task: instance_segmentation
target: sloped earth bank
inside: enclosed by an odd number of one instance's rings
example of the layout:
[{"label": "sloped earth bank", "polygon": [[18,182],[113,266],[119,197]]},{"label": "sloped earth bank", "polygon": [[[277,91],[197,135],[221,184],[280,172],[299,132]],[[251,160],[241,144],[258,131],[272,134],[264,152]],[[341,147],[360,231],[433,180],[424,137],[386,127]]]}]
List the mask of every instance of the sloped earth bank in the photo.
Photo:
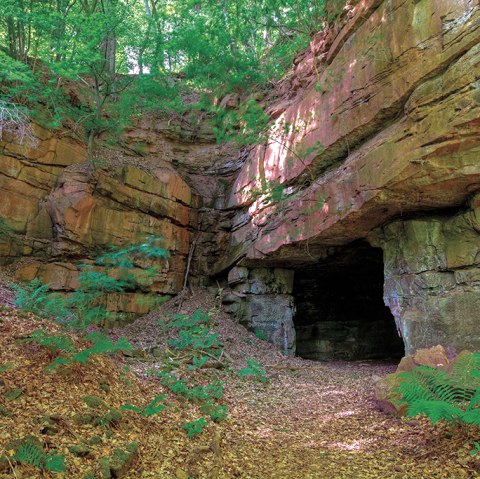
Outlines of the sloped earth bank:
[{"label": "sloped earth bank", "polygon": [[[50,359],[42,348],[17,342],[39,326],[52,327],[32,316],[5,309],[0,314],[0,365],[12,365],[0,377],[0,403],[10,414],[0,416],[0,449],[5,450],[12,439],[32,434],[42,439],[45,449],[66,455],[67,472],[43,477],[83,478],[88,477],[110,477],[176,479],[278,478],[287,479],[330,478],[361,479],[365,478],[402,479],[479,477],[475,471],[475,459],[468,454],[473,444],[465,436],[444,427],[433,428],[423,420],[402,420],[387,416],[376,409],[373,397],[373,385],[376,378],[392,372],[396,365],[374,362],[342,362],[320,363],[282,356],[270,345],[258,339],[221,312],[216,313],[217,329],[225,346],[229,369],[200,371],[204,379],[217,378],[225,383],[225,401],[229,404],[228,419],[218,424],[211,423],[200,436],[188,438],[180,425],[199,416],[198,412],[186,407],[174,397],[168,397],[170,406],[158,415],[146,418],[128,410],[116,424],[106,427],[78,423],[74,417],[90,412],[82,399],[87,395],[96,395],[106,403],[106,410],[126,404],[144,405],[162,390],[158,383],[144,378],[144,371],[157,367],[153,354],[138,354],[136,358],[96,358],[89,367],[75,368],[67,374],[45,373],[44,369]],[[212,311],[217,303],[213,295],[201,290],[192,297],[174,300],[164,306],[162,311],[150,315],[111,335],[127,335],[137,347],[152,352],[165,348],[166,340],[156,322],[168,312],[190,313],[199,308]],[[102,475],[99,465],[101,457],[111,457],[116,448],[123,449],[137,441],[139,449],[127,471],[114,472],[112,476]],[[234,372],[244,366],[246,357],[256,358],[266,367],[269,384],[239,378]],[[0,477],[36,478],[42,476],[38,470],[13,464],[2,469]],[[67,448],[83,443],[88,444],[89,452],[85,457],[77,457]],[[6,400],[6,391],[22,390],[18,399]],[[138,378],[123,369],[128,361]],[[84,476],[89,469],[95,476]]]}]

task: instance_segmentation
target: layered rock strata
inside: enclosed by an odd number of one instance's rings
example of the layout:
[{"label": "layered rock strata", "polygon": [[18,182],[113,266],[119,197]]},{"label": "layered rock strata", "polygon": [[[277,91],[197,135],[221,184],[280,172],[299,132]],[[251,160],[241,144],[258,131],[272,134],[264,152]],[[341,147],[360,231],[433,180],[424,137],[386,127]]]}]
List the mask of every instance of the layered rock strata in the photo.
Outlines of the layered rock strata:
[{"label": "layered rock strata", "polygon": [[[341,31],[316,37],[296,67],[283,96],[270,109],[275,125],[268,141],[252,153],[241,170],[232,189],[228,206],[239,209],[234,220],[229,254],[217,262],[215,271],[228,270],[234,263],[249,267],[290,267],[301,270],[302,265],[322,263],[335,248],[369,236],[373,230],[394,220],[394,225],[385,228],[386,240],[379,243],[386,252],[385,300],[397,319],[408,352],[447,341],[456,352],[464,347],[480,349],[480,338],[476,333],[479,286],[476,278],[477,260],[472,258],[480,244],[478,233],[451,211],[463,207],[480,187],[480,5],[474,0],[411,1],[389,0],[357,2],[349,21]],[[462,260],[450,266],[445,258],[446,252],[458,246],[462,248]],[[413,214],[431,212],[432,218],[424,221],[410,221]],[[273,188],[284,193],[281,201],[271,201]],[[418,255],[424,255],[431,264],[424,270]],[[437,254],[433,251],[436,241],[440,241]]]},{"label": "layered rock strata", "polygon": [[[150,235],[163,237],[163,246],[169,251],[169,259],[158,262],[159,273],[151,285],[121,294],[111,294],[107,301],[110,308],[125,313],[127,317],[146,313],[152,306],[151,293],[162,296],[178,293],[183,287],[192,240],[197,236],[199,207],[210,207],[225,188],[221,181],[218,194],[213,187],[209,189],[209,196],[203,199],[197,191],[195,179],[189,179],[186,171],[195,171],[195,162],[214,168],[219,161],[225,170],[224,148],[218,147],[210,136],[197,140],[200,146],[182,138],[181,130],[167,135],[164,122],[150,120],[150,124],[144,121],[124,137],[124,148],[103,158],[101,149],[94,162],[87,164],[84,143],[34,125],[35,139],[29,144],[20,144],[17,138],[5,135],[0,145],[0,216],[11,231],[0,239],[0,262],[15,264],[17,279],[26,281],[37,278],[59,291],[70,291],[76,287],[80,263],[91,263],[94,258],[108,247],[138,243]],[[144,137],[153,138],[147,145],[140,142]],[[141,146],[146,151],[133,152]],[[137,135],[133,143],[129,135]]]}]

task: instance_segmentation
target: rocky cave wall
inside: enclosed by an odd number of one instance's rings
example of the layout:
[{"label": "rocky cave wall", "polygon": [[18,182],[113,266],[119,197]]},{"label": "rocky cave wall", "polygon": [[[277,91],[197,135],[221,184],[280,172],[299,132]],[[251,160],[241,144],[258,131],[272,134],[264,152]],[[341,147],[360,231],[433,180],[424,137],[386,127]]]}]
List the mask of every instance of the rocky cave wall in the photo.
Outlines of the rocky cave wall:
[{"label": "rocky cave wall", "polygon": [[[183,287],[188,255],[193,253],[192,243],[215,259],[221,245],[216,240],[221,237],[222,228],[208,230],[211,223],[204,220],[223,196],[232,173],[237,168],[234,151],[216,144],[210,129],[204,127],[188,129],[182,124],[151,117],[143,120],[124,135],[121,148],[112,149],[100,148],[92,164],[86,164],[85,144],[69,136],[69,132],[52,132],[34,124],[35,144],[20,144],[15,137],[6,133],[0,143],[0,215],[15,234],[0,239],[0,263],[12,265],[16,280],[27,281],[38,278],[60,292],[76,288],[80,263],[90,263],[104,248],[140,242],[148,235],[161,236],[170,256],[168,260],[159,262],[159,274],[151,286],[120,294],[110,294],[107,300],[109,308],[123,313],[127,318],[148,312],[154,305],[151,293],[157,298],[178,293]],[[195,265],[190,272],[192,280],[202,281],[208,266],[206,262]],[[215,217],[220,225],[223,212],[218,211]]]},{"label": "rocky cave wall", "polygon": [[[364,238],[385,251],[384,297],[401,331],[407,352],[442,342],[453,353],[465,347],[480,349],[477,313],[479,288],[476,252],[480,245],[480,237],[472,222],[473,209],[463,215],[457,212],[472,205],[471,199],[480,188],[480,7],[477,0],[373,0],[352,3],[345,24],[337,29],[319,34],[312,40],[310,49],[296,61],[295,71],[278,86],[279,98],[268,109],[275,124],[268,142],[253,151],[241,169],[232,188],[228,206],[237,210],[233,223],[229,253],[215,264],[214,272],[228,271],[233,265],[249,268],[287,268],[302,276],[308,268],[321,268],[339,248]],[[269,198],[268,188],[284,185],[282,201],[274,202]],[[453,264],[448,263],[452,248],[460,250]],[[242,312],[245,324],[258,323],[261,318],[250,319]],[[248,295],[238,301],[252,302]],[[280,322],[293,315],[292,310]],[[376,231],[381,226],[384,237]],[[254,193],[267,190],[263,196]],[[414,219],[420,213],[424,220]]]},{"label": "rocky cave wall", "polygon": [[407,346],[407,354],[413,353],[416,349],[444,345],[448,355],[454,355],[463,349],[478,350],[480,345],[480,194],[471,198],[465,208],[455,212],[448,211],[432,215],[424,215],[407,220],[398,220],[390,223],[372,233],[371,240],[383,248],[385,257],[385,271],[384,298],[395,318]]}]

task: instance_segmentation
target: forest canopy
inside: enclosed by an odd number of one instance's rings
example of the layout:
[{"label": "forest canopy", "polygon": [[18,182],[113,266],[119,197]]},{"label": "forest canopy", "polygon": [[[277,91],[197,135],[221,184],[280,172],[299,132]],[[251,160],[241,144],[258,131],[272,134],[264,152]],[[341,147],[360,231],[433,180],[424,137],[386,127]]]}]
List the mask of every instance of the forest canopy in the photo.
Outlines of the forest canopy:
[{"label": "forest canopy", "polygon": [[[328,18],[326,0],[0,0],[0,111],[21,107],[39,121],[55,127],[69,120],[84,131],[90,147],[99,133],[119,131],[135,116],[148,110],[183,113],[193,108],[219,112],[215,101],[229,93],[241,93],[263,88],[272,80],[280,78],[291,64],[294,54],[306,46],[313,33],[321,29]],[[84,85],[86,102],[74,99],[69,84]],[[335,11],[331,4],[341,2],[329,1],[329,12]],[[245,114],[251,114],[251,108],[247,105]]]}]

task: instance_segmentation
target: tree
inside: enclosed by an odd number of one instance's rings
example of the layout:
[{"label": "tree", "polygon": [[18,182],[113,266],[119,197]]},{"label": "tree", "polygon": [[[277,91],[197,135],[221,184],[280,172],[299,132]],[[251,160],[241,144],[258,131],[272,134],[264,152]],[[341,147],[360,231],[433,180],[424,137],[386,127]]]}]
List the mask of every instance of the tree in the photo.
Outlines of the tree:
[{"label": "tree", "polygon": [[[189,110],[202,109],[218,116],[220,125],[225,112],[218,108],[217,99],[232,92],[244,97],[254,89],[264,89],[270,80],[280,78],[290,66],[295,53],[307,44],[312,33],[321,28],[329,18],[333,4],[342,0],[331,0],[326,9],[326,0],[47,0],[41,1],[3,0],[0,18],[0,60],[11,65],[21,64],[29,70],[21,69],[23,78],[11,78],[0,85],[0,101],[27,107],[34,118],[58,127],[68,119],[84,130],[90,160],[97,140],[102,134],[116,132],[134,116],[150,109],[183,114]],[[82,84],[87,95],[79,95],[83,101],[75,101],[65,93],[64,85],[73,84]],[[244,119],[237,118],[238,127]]]}]

